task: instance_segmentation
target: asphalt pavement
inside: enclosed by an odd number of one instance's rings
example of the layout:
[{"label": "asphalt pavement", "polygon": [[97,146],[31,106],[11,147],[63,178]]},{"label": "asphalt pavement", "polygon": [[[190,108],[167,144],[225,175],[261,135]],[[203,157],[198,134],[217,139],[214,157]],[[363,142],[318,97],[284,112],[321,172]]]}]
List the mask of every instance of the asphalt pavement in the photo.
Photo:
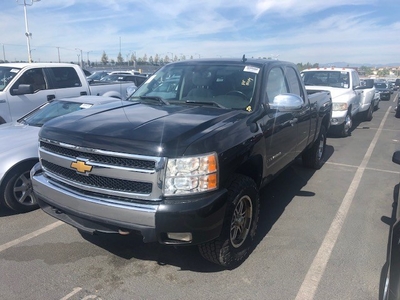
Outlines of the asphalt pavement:
[{"label": "asphalt pavement", "polygon": [[52,218],[40,210],[24,214],[14,214],[8,211],[0,211],[0,299],[53,299],[57,300],[96,299],[295,299],[344,299],[359,300],[377,299],[381,296],[386,268],[387,250],[394,189],[400,179],[400,167],[391,162],[393,152],[400,149],[400,120],[394,117],[396,91],[389,101],[381,101],[379,109],[374,112],[372,122],[356,121],[350,136],[344,138],[332,136],[328,138],[324,166],[318,171],[303,168],[300,162],[295,163],[261,191],[261,209],[257,243],[249,258],[235,270],[225,270],[204,260],[195,247],[183,247],[177,248],[152,244],[143,244],[139,236],[92,236],[81,234],[75,229]]}]

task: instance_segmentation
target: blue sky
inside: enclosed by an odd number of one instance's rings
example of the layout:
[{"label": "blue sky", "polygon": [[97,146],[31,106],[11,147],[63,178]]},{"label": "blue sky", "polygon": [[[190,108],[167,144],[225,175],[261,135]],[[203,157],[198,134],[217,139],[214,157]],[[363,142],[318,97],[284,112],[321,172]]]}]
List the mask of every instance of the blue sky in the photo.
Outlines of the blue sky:
[{"label": "blue sky", "polygon": [[[110,59],[116,59],[120,50],[124,60],[135,52],[138,57],[159,55],[161,57],[169,56],[202,58],[217,57],[241,57],[244,53],[248,57],[271,57],[296,63],[318,63],[347,62],[353,64],[379,64],[400,63],[400,0],[210,0],[196,1],[182,0],[42,0],[26,7],[29,30],[32,34],[31,45],[33,60],[42,62],[57,61],[60,53],[60,60],[66,62],[77,62],[81,54],[84,60],[99,61],[104,50]],[[23,6],[24,0],[2,0],[0,15],[0,59],[12,60],[28,60]],[[25,0],[29,5],[32,0]]]}]

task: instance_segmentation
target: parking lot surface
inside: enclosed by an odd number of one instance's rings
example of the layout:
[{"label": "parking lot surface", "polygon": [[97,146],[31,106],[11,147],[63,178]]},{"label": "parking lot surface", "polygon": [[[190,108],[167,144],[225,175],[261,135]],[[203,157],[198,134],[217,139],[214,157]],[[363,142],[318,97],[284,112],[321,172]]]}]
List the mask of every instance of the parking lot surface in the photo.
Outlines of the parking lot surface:
[{"label": "parking lot surface", "polygon": [[204,260],[195,247],[174,248],[155,244],[143,244],[139,236],[92,236],[81,234],[75,229],[52,218],[39,210],[24,214],[14,214],[8,211],[0,210],[0,299],[234,299],[380,299],[386,270],[387,248],[394,190],[400,179],[400,169],[391,160],[393,152],[400,149],[400,119],[394,118],[394,105],[398,96],[395,92],[389,101],[382,101],[371,122],[355,122],[351,136],[344,138],[332,136],[328,138],[324,166],[318,171],[303,168],[299,162],[294,163],[261,192],[261,209],[257,244],[249,258],[235,270],[225,270]]}]

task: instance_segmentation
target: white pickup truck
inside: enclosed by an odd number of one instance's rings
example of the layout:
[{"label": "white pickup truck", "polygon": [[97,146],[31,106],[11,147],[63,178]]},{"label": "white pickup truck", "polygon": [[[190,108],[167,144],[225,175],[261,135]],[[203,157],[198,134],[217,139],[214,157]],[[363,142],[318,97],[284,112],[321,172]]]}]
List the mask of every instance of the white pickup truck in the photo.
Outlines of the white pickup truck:
[{"label": "white pickup truck", "polygon": [[0,124],[14,121],[28,112],[49,100],[55,99],[88,95],[106,96],[125,99],[127,95],[127,89],[135,85],[133,82],[101,83],[89,84],[83,71],[78,65],[63,63],[4,63],[0,65]]},{"label": "white pickup truck", "polygon": [[361,114],[364,120],[369,121],[372,119],[372,115],[376,105],[374,102],[376,98],[370,97],[363,97],[365,92],[373,87],[368,81],[366,85],[362,85],[357,70],[350,68],[333,68],[315,68],[304,70],[301,73],[305,85],[308,90],[325,90],[331,93],[333,106],[331,124],[331,131],[337,133],[341,136],[348,136],[353,125],[352,121],[357,114]]}]

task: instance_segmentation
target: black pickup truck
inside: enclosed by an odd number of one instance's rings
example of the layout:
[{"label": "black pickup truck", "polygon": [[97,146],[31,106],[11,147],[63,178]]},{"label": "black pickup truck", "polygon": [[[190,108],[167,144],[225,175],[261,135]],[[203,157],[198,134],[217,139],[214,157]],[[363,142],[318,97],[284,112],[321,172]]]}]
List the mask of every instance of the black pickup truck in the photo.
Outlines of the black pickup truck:
[{"label": "black pickup truck", "polygon": [[332,110],[331,96],[328,92],[315,91],[307,93],[295,64],[274,60],[248,59],[236,59],[187,60],[169,64],[163,67],[147,80],[129,99],[116,105],[85,110],[47,122],[40,131],[39,150],[40,161],[31,171],[33,187],[40,206],[45,212],[85,232],[117,233],[121,234],[140,233],[144,241],[172,245],[199,245],[200,252],[207,259],[228,268],[236,267],[247,258],[255,236],[259,215],[259,190],[297,158],[301,156],[305,166],[317,169],[321,167]]}]

